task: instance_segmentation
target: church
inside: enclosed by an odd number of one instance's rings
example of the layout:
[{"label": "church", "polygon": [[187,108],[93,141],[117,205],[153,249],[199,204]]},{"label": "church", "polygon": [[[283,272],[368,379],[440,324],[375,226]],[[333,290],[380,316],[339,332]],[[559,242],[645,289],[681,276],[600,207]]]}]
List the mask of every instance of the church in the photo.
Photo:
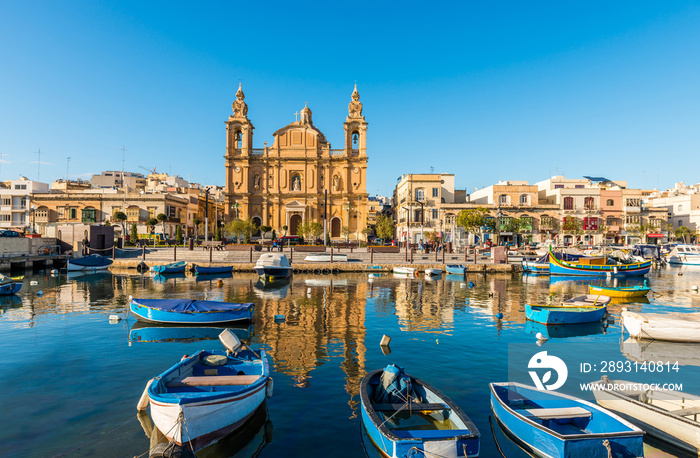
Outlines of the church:
[{"label": "church", "polygon": [[324,223],[331,238],[337,240],[363,240],[362,232],[367,226],[367,207],[366,176],[367,162],[366,141],[367,123],[362,113],[363,108],[356,84],[351,96],[347,116],[344,124],[344,148],[333,149],[323,133],[313,123],[311,110],[307,105],[297,115],[297,119],[273,133],[273,142],[271,146],[264,142],[264,148],[253,148],[253,125],[248,116],[248,107],[240,84],[232,105],[233,113],[226,122],[226,189],[225,193],[227,220],[250,218],[255,226],[271,226],[280,235],[284,233],[283,226],[288,226],[287,234],[296,235],[301,221]]}]

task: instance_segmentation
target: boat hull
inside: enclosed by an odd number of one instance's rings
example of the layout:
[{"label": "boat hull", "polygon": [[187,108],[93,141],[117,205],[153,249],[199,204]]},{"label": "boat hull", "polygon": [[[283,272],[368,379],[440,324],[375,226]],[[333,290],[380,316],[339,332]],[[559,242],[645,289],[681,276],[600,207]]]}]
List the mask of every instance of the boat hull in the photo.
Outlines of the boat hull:
[{"label": "boat hull", "polygon": [[603,320],[607,311],[606,306],[598,307],[548,307],[525,304],[525,311],[527,320],[548,325],[572,325],[586,323],[599,322]]},{"label": "boat hull", "polygon": [[[624,326],[632,338],[643,339],[660,340],[678,342],[700,342],[700,316],[698,313],[692,314],[668,314],[664,315],[656,314],[643,314],[627,311],[623,311],[621,315]],[[687,319],[691,315],[695,317],[694,319]]]},{"label": "boat hull", "polygon": [[416,269],[411,267],[394,267],[393,269],[393,273],[398,274],[406,275],[415,276],[416,272]]},{"label": "boat hull", "polygon": [[546,274],[550,273],[550,267],[549,263],[540,263],[528,261],[522,261],[523,272],[533,273],[537,273]]},{"label": "boat hull", "polygon": [[[612,450],[616,452],[614,456],[637,457],[643,457],[643,431],[637,429],[621,418],[615,416],[592,404],[585,401],[551,391],[538,393],[569,400],[571,406],[580,407],[592,413],[589,425],[594,421],[605,421],[621,428],[616,431],[605,428],[598,428],[602,432],[577,434],[563,434],[547,427],[521,414],[504,403],[496,391],[496,386],[509,385],[491,383],[491,406],[494,414],[505,431],[524,446],[530,452],[540,457],[557,458],[583,457],[590,458],[608,458],[608,452],[603,442],[607,440]],[[532,386],[532,391],[538,391]],[[551,427],[557,427],[554,422]]]},{"label": "boat hull", "polygon": [[22,287],[22,283],[14,282],[9,282],[11,283],[7,283],[0,286],[0,295],[10,295],[15,294],[20,291]]},{"label": "boat hull", "polygon": [[162,275],[165,274],[169,274],[184,273],[186,266],[187,262],[181,261],[183,262],[174,263],[163,265],[157,265],[152,267],[152,271]]},{"label": "boat hull", "polygon": [[140,321],[148,323],[179,324],[177,325],[197,325],[249,321],[253,319],[254,311],[254,305],[240,310],[213,312],[202,312],[198,313],[188,312],[177,312],[160,310],[131,301],[130,306],[131,313]]},{"label": "boat hull", "polygon": [[637,286],[633,287],[606,287],[589,285],[589,294],[599,294],[615,298],[626,298],[643,297],[647,295],[651,288],[648,287]]},{"label": "boat hull", "polygon": [[207,267],[203,266],[195,265],[194,270],[195,270],[195,274],[199,275],[206,274],[218,274],[231,273],[233,269],[233,266],[217,266]]},{"label": "boat hull", "polygon": [[271,281],[274,280],[284,279],[290,277],[292,274],[292,267],[255,267],[255,272],[261,277]]},{"label": "boat hull", "polygon": [[574,262],[562,261],[553,256],[550,256],[550,274],[555,275],[575,275],[605,277],[610,276],[614,277],[641,276],[648,274],[651,267],[651,260],[639,263],[616,265],[584,265]]},{"label": "boat hull", "polygon": [[[264,368],[262,374],[251,384],[233,391],[213,390],[204,394],[200,390],[173,396],[159,394],[161,380],[167,380],[165,374],[155,378],[148,387],[149,402],[151,407],[151,417],[155,425],[167,438],[179,445],[185,445],[197,451],[217,441],[242,426],[255,412],[266,399],[269,374],[265,353],[261,353]],[[186,365],[190,360],[199,358],[201,352],[183,361]]]},{"label": "boat hull", "polygon": [[447,274],[456,275],[465,275],[467,270],[466,266],[460,265],[448,265],[447,264],[446,269]]},{"label": "boat hull", "polygon": [[112,260],[99,255],[92,255],[79,258],[69,259],[66,266],[67,271],[77,271],[94,272],[108,269],[113,262]]},{"label": "boat hull", "polygon": [[[593,393],[599,405],[613,412],[644,430],[648,434],[684,451],[691,453],[695,456],[700,456],[700,423],[691,419],[694,417],[682,417],[675,415],[651,405],[637,401],[621,393],[612,390],[594,389]],[[619,384],[630,384],[634,382],[614,380],[607,383]],[[603,381],[596,381],[590,385],[605,385]]]}]

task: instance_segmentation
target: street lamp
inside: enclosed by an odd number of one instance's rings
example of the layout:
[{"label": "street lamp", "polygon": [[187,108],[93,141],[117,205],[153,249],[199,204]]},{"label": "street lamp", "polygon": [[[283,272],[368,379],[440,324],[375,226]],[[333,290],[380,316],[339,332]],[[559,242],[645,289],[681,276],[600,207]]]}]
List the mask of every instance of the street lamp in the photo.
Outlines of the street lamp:
[{"label": "street lamp", "polygon": [[32,216],[32,233],[36,234],[35,223],[35,212],[38,207],[36,205],[32,205],[30,209]]},{"label": "street lamp", "polygon": [[496,244],[500,246],[500,235],[501,219],[503,215],[500,205],[499,205],[497,209],[496,216],[496,228],[497,240]]}]

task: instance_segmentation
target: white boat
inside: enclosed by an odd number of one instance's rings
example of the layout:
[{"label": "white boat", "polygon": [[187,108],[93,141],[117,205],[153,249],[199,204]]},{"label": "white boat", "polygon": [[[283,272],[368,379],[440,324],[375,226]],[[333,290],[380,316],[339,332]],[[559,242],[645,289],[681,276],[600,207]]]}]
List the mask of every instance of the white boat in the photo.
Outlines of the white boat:
[{"label": "white boat", "polygon": [[415,276],[417,268],[409,267],[398,266],[393,268],[393,273],[406,275]]},{"label": "white boat", "polygon": [[153,422],[168,439],[178,446],[196,452],[244,425],[262,403],[272,395],[273,385],[268,362],[264,350],[259,354],[249,349],[245,349],[233,332],[226,330],[219,335],[228,351],[202,350],[191,356],[185,357],[173,366],[150,381],[138,405],[138,410],[144,410],[149,402]]},{"label": "white boat", "polygon": [[691,245],[684,245],[676,245],[673,249],[667,256],[668,262],[672,264],[691,265],[700,265],[700,250],[697,246]]},{"label": "white boat", "polygon": [[272,280],[287,278],[292,275],[292,268],[286,255],[278,253],[263,253],[257,261],[254,268],[255,272],[261,277],[265,279]]},{"label": "white boat", "polygon": [[700,423],[697,418],[700,413],[700,396],[690,394],[678,391],[655,391],[643,389],[643,384],[621,380],[612,380],[604,376],[602,380],[591,383],[593,393],[599,405],[617,414],[643,429],[646,433],[681,449],[689,452],[696,456],[700,456]]},{"label": "white boat", "polygon": [[426,268],[425,271],[425,275],[428,277],[436,276],[440,276],[442,274],[442,270],[437,268]]},{"label": "white boat", "polygon": [[681,342],[700,342],[700,312],[690,313],[685,313],[677,312],[661,314],[651,313],[639,313],[624,310],[621,314],[623,322],[625,328],[631,336],[637,339],[645,339]]},{"label": "white boat", "polygon": [[[331,262],[331,254],[312,254],[305,257],[304,261],[309,262],[321,262],[325,263],[327,262]],[[347,262],[348,259],[346,254],[333,254],[332,262]]]}]

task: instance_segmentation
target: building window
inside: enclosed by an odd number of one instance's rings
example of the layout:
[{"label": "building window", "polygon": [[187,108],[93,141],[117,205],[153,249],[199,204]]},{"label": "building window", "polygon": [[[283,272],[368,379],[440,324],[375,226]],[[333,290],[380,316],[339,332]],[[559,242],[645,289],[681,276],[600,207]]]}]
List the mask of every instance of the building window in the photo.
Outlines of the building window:
[{"label": "building window", "polygon": [[628,224],[639,224],[640,220],[640,219],[639,215],[626,215],[625,218],[625,223]]},{"label": "building window", "polygon": [[423,188],[417,188],[415,192],[415,200],[421,202],[425,200],[425,193]]},{"label": "building window", "polygon": [[598,218],[596,217],[584,217],[583,222],[583,229],[585,230],[596,231],[598,228]]},{"label": "building window", "polygon": [[509,197],[507,194],[503,194],[499,196],[499,200],[498,201],[499,205],[509,205]]},{"label": "building window", "polygon": [[6,206],[10,206],[12,201],[11,202],[11,198],[2,198],[2,205]]},{"label": "building window", "polygon": [[606,223],[609,226],[613,226],[617,224],[617,220],[615,218],[609,217],[608,216]]},{"label": "building window", "polygon": [[0,221],[4,222],[8,222],[11,220],[11,216],[8,214],[1,214],[0,217]]},{"label": "building window", "polygon": [[554,189],[563,189],[564,187],[564,185],[562,184],[555,184]]},{"label": "building window", "polygon": [[520,196],[520,205],[522,206],[526,206],[530,204],[530,199],[528,195],[524,194]]},{"label": "building window", "polygon": [[629,198],[630,199],[626,199],[626,206],[631,207],[641,207],[641,199]]},{"label": "building window", "polygon": [[584,202],[584,208],[587,210],[594,210],[594,198],[592,197],[585,197]]},{"label": "building window", "polygon": [[17,190],[25,190],[27,189],[27,185],[25,184],[16,184],[14,189]]},{"label": "building window", "polygon": [[136,207],[137,208],[128,208],[126,212],[127,218],[127,220],[132,221],[139,221],[140,212],[140,208]]},{"label": "building window", "polygon": [[432,188],[432,197],[436,198],[439,197],[439,188]]},{"label": "building window", "polygon": [[574,206],[573,205],[573,201],[574,201],[573,197],[565,197],[564,200],[564,210],[573,210]]},{"label": "building window", "polygon": [[76,219],[77,217],[77,208],[73,207],[69,209],[69,214],[68,212],[69,219]]},{"label": "building window", "polygon": [[83,209],[82,212],[82,222],[85,223],[93,223],[97,222],[97,210],[95,209]]},{"label": "building window", "polygon": [[505,231],[509,229],[510,229],[510,225],[512,220],[512,217],[501,217],[499,220],[499,231]]},{"label": "building window", "polygon": [[581,189],[584,188],[584,185],[579,184],[575,185],[576,190],[577,189]]},{"label": "building window", "polygon": [[609,206],[614,206],[614,201],[613,199],[609,199],[606,201],[606,205]]},{"label": "building window", "polygon": [[438,211],[437,209],[433,209],[432,212],[432,219],[438,219]]}]

